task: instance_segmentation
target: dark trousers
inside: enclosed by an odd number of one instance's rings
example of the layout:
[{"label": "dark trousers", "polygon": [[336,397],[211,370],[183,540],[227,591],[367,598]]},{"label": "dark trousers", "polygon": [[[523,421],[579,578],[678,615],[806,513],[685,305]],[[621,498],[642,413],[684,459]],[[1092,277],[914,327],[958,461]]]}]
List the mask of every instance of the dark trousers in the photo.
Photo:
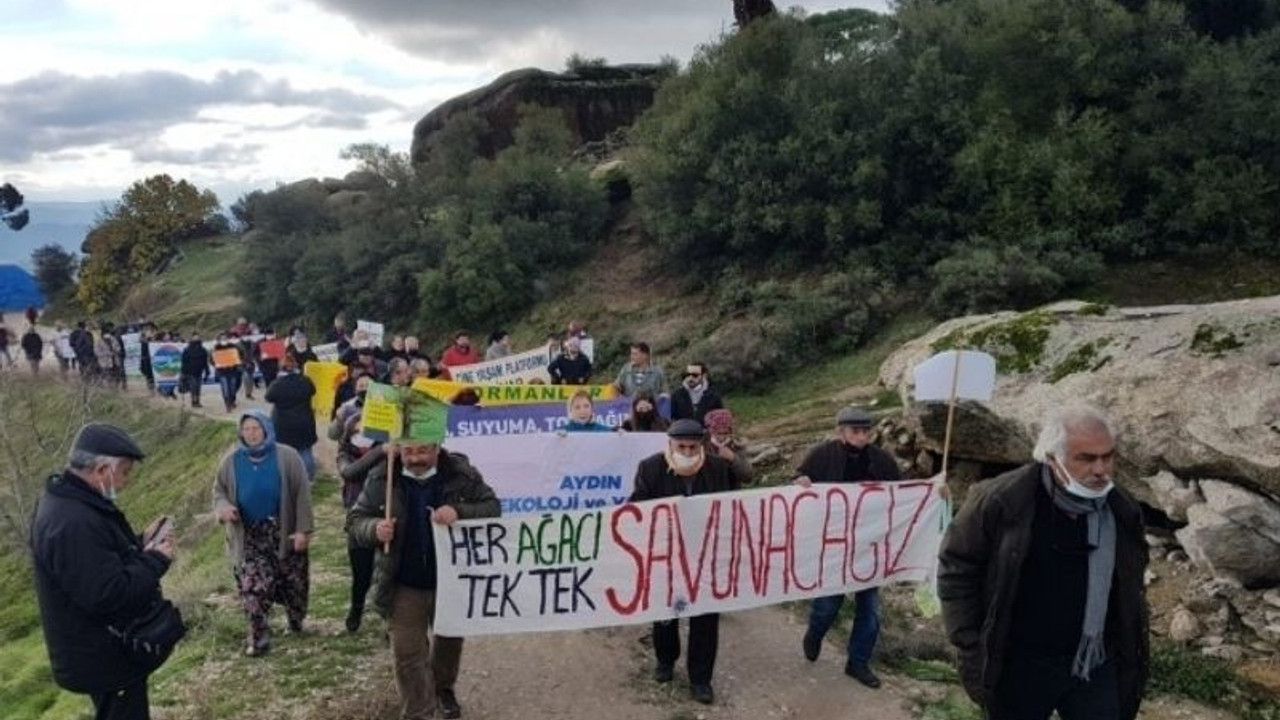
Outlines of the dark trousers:
[{"label": "dark trousers", "polygon": [[94,694],[90,695],[95,709],[94,720],[150,720],[149,704],[146,679],[122,690],[110,693]]},{"label": "dark trousers", "polygon": [[1017,654],[1007,657],[1000,682],[997,701],[1000,707],[988,713],[993,720],[1048,720],[1055,710],[1063,720],[1117,720],[1119,716],[1119,703],[1117,673],[1114,661],[1108,661],[1093,671],[1090,681],[1086,682],[1071,675],[1072,657],[1057,658]]},{"label": "dark trousers", "polygon": [[[690,684],[710,684],[714,669],[718,644],[719,614],[713,613],[689,618],[688,649],[687,664]],[[674,665],[680,656],[681,650],[678,619],[653,623],[653,645],[657,661],[661,665]]]},{"label": "dark trousers", "polygon": [[352,614],[359,614],[363,610],[368,592],[371,586],[377,549],[348,546],[348,555],[352,576],[350,606]]},{"label": "dark trousers", "polygon": [[183,376],[183,382],[189,393],[191,398],[191,402],[193,407],[200,405],[200,399],[203,382],[201,376]]}]

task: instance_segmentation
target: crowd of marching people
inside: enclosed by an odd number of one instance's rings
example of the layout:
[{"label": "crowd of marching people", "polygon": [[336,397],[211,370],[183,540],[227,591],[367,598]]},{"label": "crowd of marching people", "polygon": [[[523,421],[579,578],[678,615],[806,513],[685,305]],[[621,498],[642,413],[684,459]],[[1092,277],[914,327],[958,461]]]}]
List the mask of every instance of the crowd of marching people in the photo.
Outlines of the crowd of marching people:
[{"label": "crowd of marching people", "polygon": [[[942,547],[939,588],[948,631],[959,652],[964,685],[990,718],[1046,720],[1055,709],[1065,719],[1129,720],[1135,715],[1146,665],[1141,577],[1146,555],[1136,505],[1113,485],[1115,430],[1096,410],[1070,410],[1048,418],[1033,463],[984,487],[959,515]],[[362,433],[362,415],[373,382],[403,388],[420,378],[449,378],[450,369],[512,355],[509,333],[495,331],[483,353],[460,331],[436,359],[421,351],[417,338],[395,336],[385,348],[360,331],[348,334],[340,318],[325,337],[347,372],[321,425],[335,445],[351,577],[346,630],[359,633],[368,603],[385,619],[402,719],[459,718],[463,709],[455,691],[464,640],[434,634],[437,580],[432,525],[500,515],[500,500],[471,459],[438,442],[405,440],[383,443]],[[221,459],[212,480],[212,511],[225,530],[227,552],[247,626],[243,653],[254,658],[271,652],[271,608],[282,605],[289,633],[305,631],[310,583],[308,553],[313,533],[340,530],[315,527],[311,495],[318,435],[312,400],[319,390],[302,370],[318,357],[302,330],[289,329],[283,355],[264,359],[261,349],[275,334],[241,320],[213,341],[219,364],[196,335],[182,352],[182,387],[197,407],[206,377],[217,380],[227,413],[236,412],[238,395],[260,389],[272,410],[239,412],[237,440]],[[55,679],[64,687],[91,695],[100,718],[147,718],[147,663],[121,664],[131,645],[115,642],[151,631],[160,597],[159,581],[173,559],[172,524],[162,517],[138,536],[113,503],[144,451],[121,429],[90,423],[78,435],[65,472],[50,479],[31,533],[38,592]],[[630,502],[731,492],[753,483],[753,469],[734,433],[734,417],[712,385],[706,363],[689,363],[673,388],[645,342],[634,342],[612,385],[630,401],[630,415],[615,429],[598,421],[590,391],[570,392],[562,432],[665,432],[666,449],[639,462]],[[873,417],[863,408],[846,406],[835,416],[835,437],[811,447],[791,477],[795,485],[900,481],[897,462],[872,443]],[[880,627],[880,591],[874,587],[853,593],[853,623],[845,647],[845,674],[870,689],[882,683],[871,667]],[[718,613],[689,616],[683,652],[692,699],[710,705],[720,632]],[[557,350],[547,371],[551,383],[587,386],[595,376],[580,323],[547,339]],[[813,599],[798,651],[815,662],[846,598],[838,594]],[[656,621],[651,629],[655,682],[671,683],[682,652],[680,619]],[[77,356],[75,365],[87,378],[117,378],[116,331],[104,324],[89,355]],[[451,401],[473,405],[479,397],[461,392]],[[143,326],[143,342],[166,336]]]}]

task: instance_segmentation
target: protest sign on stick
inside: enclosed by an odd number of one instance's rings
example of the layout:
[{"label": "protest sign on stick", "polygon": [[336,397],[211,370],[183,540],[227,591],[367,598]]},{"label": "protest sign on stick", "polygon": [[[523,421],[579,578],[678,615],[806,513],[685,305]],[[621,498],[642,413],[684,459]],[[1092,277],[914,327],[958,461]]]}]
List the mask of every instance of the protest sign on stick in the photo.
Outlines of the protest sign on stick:
[{"label": "protest sign on stick", "polygon": [[951,350],[934,355],[914,368],[914,399],[919,402],[947,401],[948,413],[944,438],[942,470],[944,477],[947,470],[956,401],[962,399],[989,401],[994,390],[996,362],[992,356],[982,352],[966,350]]}]

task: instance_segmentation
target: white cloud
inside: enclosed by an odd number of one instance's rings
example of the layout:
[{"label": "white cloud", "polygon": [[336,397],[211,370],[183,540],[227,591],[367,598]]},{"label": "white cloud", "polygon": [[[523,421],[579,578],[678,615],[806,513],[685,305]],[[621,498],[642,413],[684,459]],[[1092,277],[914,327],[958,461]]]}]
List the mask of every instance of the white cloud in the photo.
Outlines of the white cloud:
[{"label": "white cloud", "polygon": [[[42,199],[112,198],[136,179],[166,171],[205,186],[240,191],[310,176],[339,175],[351,168],[337,153],[352,142],[373,141],[407,151],[414,122],[438,103],[486,83],[505,71],[529,65],[555,69],[574,51],[618,61],[651,61],[668,52],[687,59],[697,43],[712,39],[732,20],[730,0],[657,0],[643,4],[618,0],[319,0],[9,0],[18,4],[0,28],[0,46],[11,65],[0,87],[47,73],[79,79],[81,91],[93,80],[118,76],[155,77],[157,72],[188,80],[169,87],[197,87],[195,101],[172,89],[129,101],[147,112],[140,116],[112,104],[112,92],[61,106],[61,124],[43,122],[22,152],[6,147],[3,177]],[[219,86],[219,78],[243,73],[278,91],[283,82],[297,103],[254,102],[250,92],[228,100],[199,94]],[[53,98],[37,93],[22,113],[30,124],[34,108],[53,112]],[[826,0],[806,4],[814,12],[848,4],[847,0]],[[0,97],[0,127],[16,121]],[[385,108],[360,104],[360,97],[383,99]],[[855,4],[883,5],[882,0],[863,0]]]}]

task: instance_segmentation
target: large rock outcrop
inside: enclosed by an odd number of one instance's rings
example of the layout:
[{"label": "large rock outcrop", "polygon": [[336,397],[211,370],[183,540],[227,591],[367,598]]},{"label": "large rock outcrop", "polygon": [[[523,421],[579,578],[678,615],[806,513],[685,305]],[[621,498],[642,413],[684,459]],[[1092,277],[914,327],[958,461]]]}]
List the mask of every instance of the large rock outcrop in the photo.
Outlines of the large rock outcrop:
[{"label": "large rock outcrop", "polygon": [[490,131],[481,138],[479,151],[489,157],[512,143],[518,119],[517,110],[521,104],[534,104],[561,109],[578,144],[604,140],[611,132],[631,124],[652,105],[658,84],[666,69],[658,65],[618,65],[620,66],[582,67],[571,72],[555,73],[537,69],[523,69],[504,74],[490,84],[447,101],[430,112],[415,125],[411,156],[415,164],[424,163],[431,153],[432,138],[453,116],[472,111],[487,122]]},{"label": "large rock outcrop", "polygon": [[[992,424],[985,411],[995,414],[1021,443],[983,434],[969,442],[963,432],[951,451],[956,458],[989,458],[994,452],[1011,465],[1026,461],[1041,418],[1051,409],[1074,400],[1085,400],[1108,412],[1119,423],[1123,474],[1133,479],[1168,470],[1180,478],[1221,478],[1273,497],[1280,497],[1280,320],[1279,296],[1214,304],[1114,309],[1080,303],[1062,303],[1030,313],[1002,313],[951,320],[899,349],[882,365],[880,379],[887,387],[899,389],[909,403],[912,367],[938,350],[955,346],[984,348],[996,356],[1000,366],[994,398],[975,419],[964,405],[958,410],[958,423]],[[926,423],[926,438],[940,447],[942,438],[937,422]],[[912,417],[933,417],[938,409],[912,408]]]},{"label": "large rock outcrop", "polygon": [[988,467],[1006,467],[1027,462],[1042,419],[1051,409],[1073,401],[1086,401],[1106,411],[1119,426],[1118,480],[1148,505],[1163,512],[1192,559],[1204,570],[1251,588],[1280,584],[1280,376],[1280,296],[1214,304],[1117,309],[1071,302],[1027,313],[1010,312],[952,320],[899,349],[881,367],[880,382],[901,392],[908,408],[904,421],[914,447],[940,452],[946,411],[940,405],[911,405],[912,368],[938,350],[956,347],[980,348],[996,356],[999,367],[996,390],[989,404],[961,403],[951,452],[954,462],[972,461]]}]

